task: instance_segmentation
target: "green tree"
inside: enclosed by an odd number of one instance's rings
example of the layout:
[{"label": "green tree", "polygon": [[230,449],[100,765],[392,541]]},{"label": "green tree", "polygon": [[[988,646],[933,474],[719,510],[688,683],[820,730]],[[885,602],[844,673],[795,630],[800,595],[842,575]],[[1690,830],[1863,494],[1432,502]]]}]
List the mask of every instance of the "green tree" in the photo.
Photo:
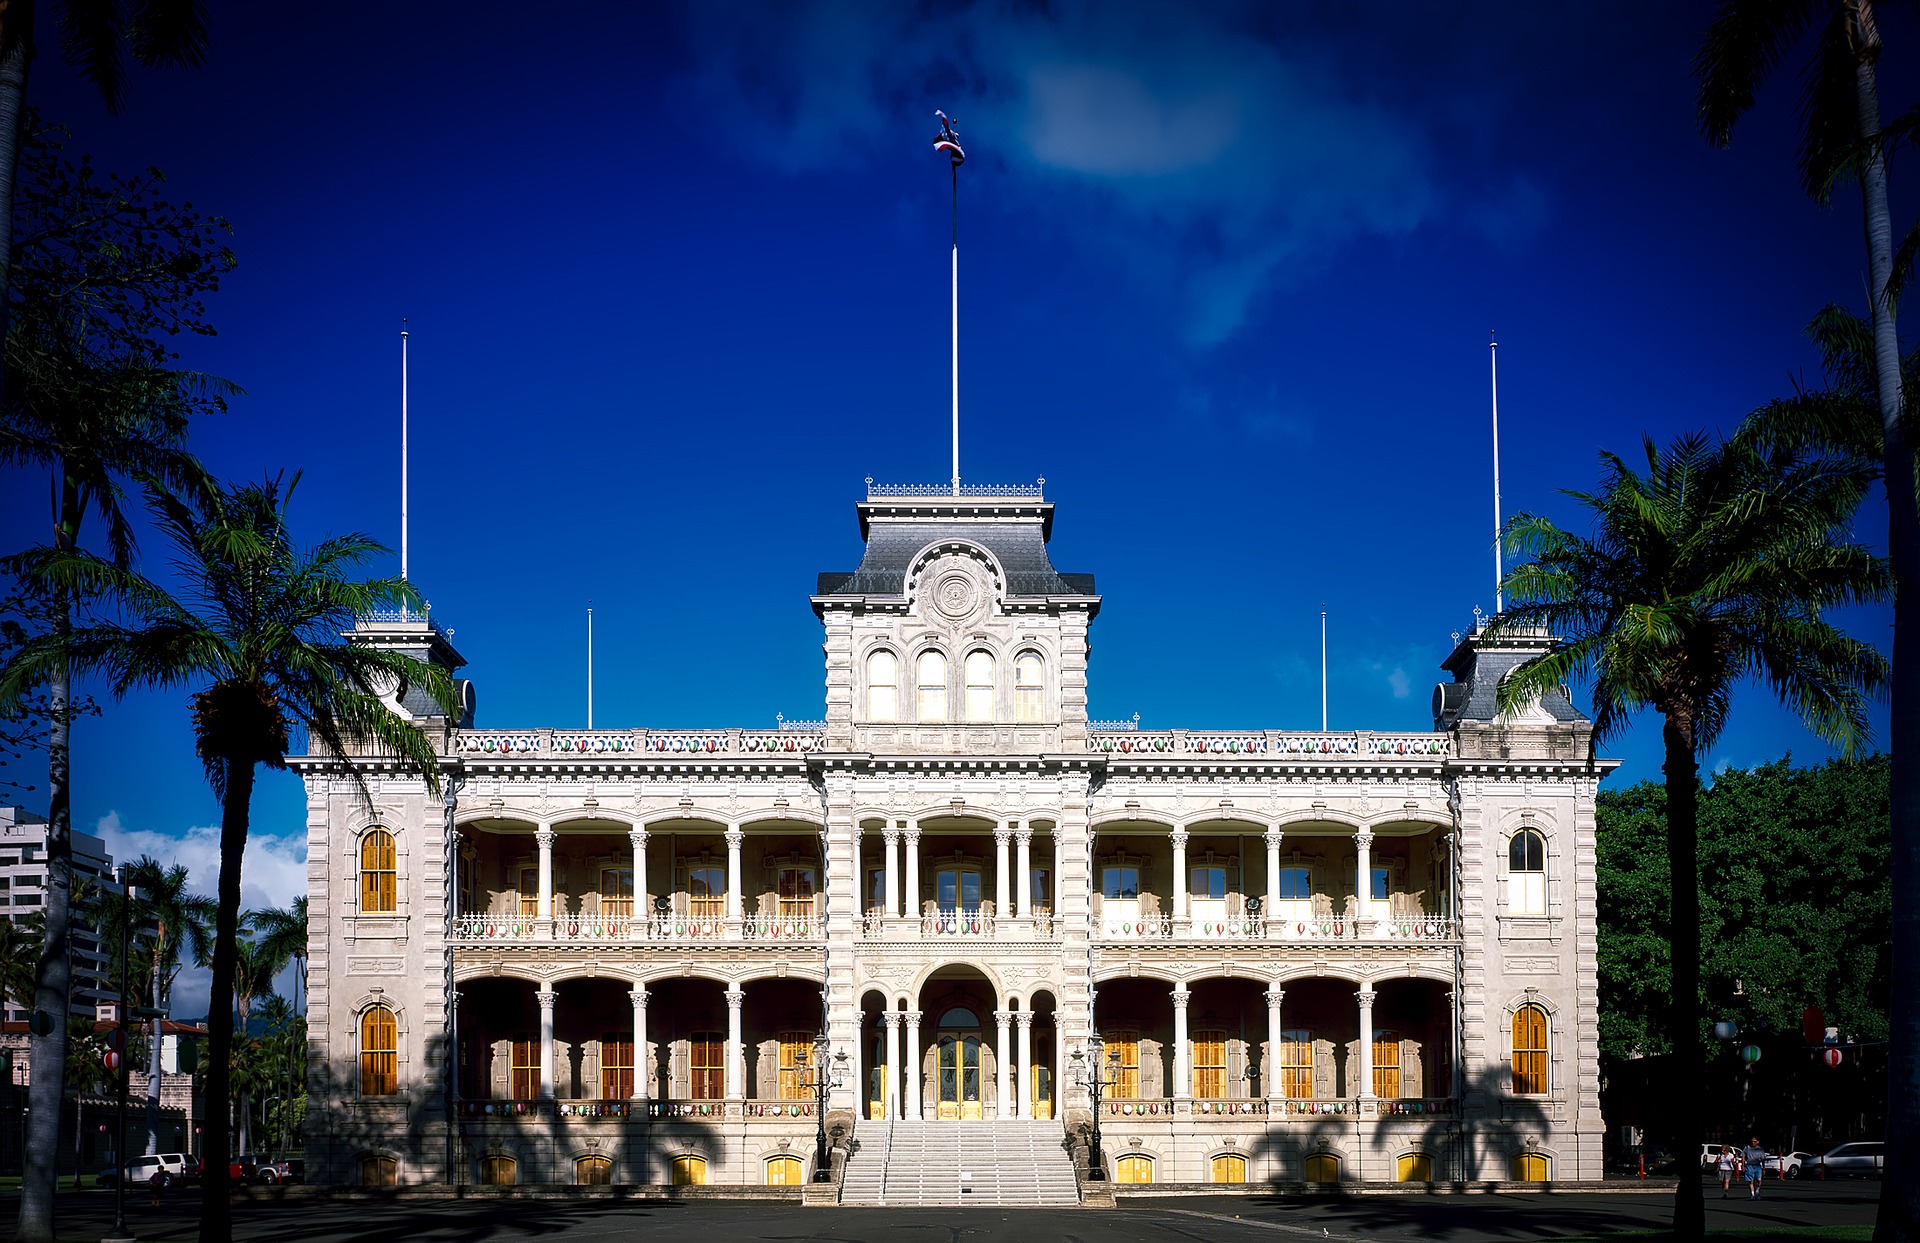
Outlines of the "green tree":
[{"label": "green tree", "polygon": [[[122,480],[155,477],[187,491],[204,485],[204,474],[183,447],[189,417],[223,407],[230,384],[175,368],[161,339],[182,332],[210,332],[200,299],[231,265],[231,255],[217,240],[225,225],[165,202],[157,192],[158,178],[106,179],[62,157],[51,136],[39,133],[26,149],[12,204],[14,217],[4,363],[8,380],[0,410],[0,465],[47,470],[53,478],[53,546],[69,552],[79,549],[83,519],[97,516],[113,561],[130,564],[134,531],[122,503]],[[0,715],[19,713],[31,694],[45,693],[48,771],[47,934],[35,989],[34,1065],[48,1069],[29,1086],[30,1117],[17,1238],[51,1240],[63,1042],[57,1025],[72,984],[68,959],[72,846],[70,770],[73,681],[65,664],[41,665],[36,683],[0,704]],[[51,604],[51,629],[14,652],[16,660],[39,637],[58,639],[68,631],[79,598],[73,588],[28,584]]]},{"label": "green tree", "polygon": [[308,897],[302,893],[285,908],[270,908],[249,913],[247,922],[269,955],[283,966],[291,962],[296,967],[294,1007],[298,1012],[300,997],[305,988],[308,950]]},{"label": "green tree", "polygon": [[20,924],[10,918],[0,917],[0,1014],[4,1014],[9,1005],[25,1001],[31,997],[39,958],[40,940],[32,935]]},{"label": "green tree", "polygon": [[[248,830],[250,799],[259,766],[284,767],[294,725],[305,729],[316,754],[392,754],[438,789],[438,759],[432,743],[413,722],[394,713],[384,696],[416,686],[451,713],[455,688],[445,671],[402,654],[341,641],[356,619],[379,608],[423,608],[418,592],[400,578],[358,579],[354,572],[385,549],[364,534],[329,538],[309,550],[296,546],[286,513],[297,477],[284,487],[278,478],[185,500],[156,489],[150,499],[157,526],[173,547],[172,567],[186,602],[136,572],[87,551],[58,547],[37,549],[22,562],[31,581],[97,597],[122,619],[77,627],[28,646],[0,676],[0,706],[59,666],[105,674],[117,696],[137,686],[201,685],[191,698],[197,750],[222,807],[221,857],[212,963],[207,1098],[230,1099],[233,1022],[225,1000],[237,996],[241,863]],[[203,1198],[201,1239],[225,1243],[231,1208],[218,1180],[209,1180]],[[215,1167],[230,1152],[225,1115],[213,1110],[203,1130],[204,1147]],[[359,766],[344,766],[361,781]]]},{"label": "green tree", "polygon": [[1723,147],[1767,80],[1796,45],[1811,45],[1804,71],[1798,163],[1803,190],[1824,205],[1845,178],[1860,185],[1867,258],[1872,349],[1858,355],[1871,361],[1878,434],[1870,448],[1878,450],[1888,501],[1889,559],[1896,591],[1890,745],[1893,762],[1890,869],[1894,894],[1893,953],[1894,990],[1890,1038],[1886,1189],[1879,1206],[1875,1237],[1882,1243],[1920,1238],[1920,684],[1920,610],[1912,603],[1920,589],[1920,477],[1914,454],[1920,443],[1903,382],[1897,316],[1899,260],[1912,261],[1914,237],[1896,257],[1888,192],[1888,149],[1893,141],[1913,139],[1920,115],[1912,112],[1890,127],[1881,123],[1877,67],[1883,44],[1872,0],[1723,0],[1695,60],[1699,116],[1705,137]]},{"label": "green tree", "polygon": [[105,1047],[97,1032],[94,1019],[68,1015],[64,1037],[67,1047],[67,1055],[63,1060],[63,1087],[73,1093],[76,1123],[74,1142],[75,1164],[74,1174],[76,1190],[80,1188],[82,1175],[81,1147],[85,1132],[84,1117],[85,1098],[89,1094],[98,1094],[108,1073],[105,1063]]},{"label": "green tree", "polygon": [[[1697,836],[1698,758],[1726,723],[1736,685],[1761,679],[1819,735],[1850,751],[1866,741],[1865,699],[1884,684],[1887,663],[1872,646],[1848,638],[1823,618],[1829,608],[1883,596],[1888,586],[1886,567],[1866,549],[1846,542],[1849,525],[1870,480],[1855,462],[1814,457],[1740,436],[1718,444],[1690,435],[1663,451],[1647,440],[1644,475],[1607,453],[1599,492],[1571,494],[1592,512],[1592,538],[1564,531],[1547,518],[1522,514],[1509,523],[1505,543],[1522,560],[1505,579],[1510,607],[1494,623],[1495,632],[1545,632],[1558,637],[1549,651],[1520,665],[1500,686],[1501,708],[1514,709],[1561,685],[1583,679],[1591,684],[1595,746],[1616,735],[1639,709],[1651,708],[1662,717],[1670,890],[1671,983],[1668,1030],[1673,1052],[1674,1149],[1684,1157],[1701,1143],[1700,929]],[[1679,1239],[1702,1238],[1705,1216],[1700,1182],[1689,1170],[1678,1180],[1672,1228]]]},{"label": "green tree", "polygon": [[[130,866],[130,874],[139,894],[138,917],[153,927],[146,964],[151,1004],[163,1012],[167,1010],[173,986],[183,965],[183,950],[199,964],[209,961],[216,905],[213,899],[186,891],[190,875],[183,865],[166,866],[146,855]],[[146,1113],[146,1153],[159,1152],[163,1021],[150,1023]]]}]

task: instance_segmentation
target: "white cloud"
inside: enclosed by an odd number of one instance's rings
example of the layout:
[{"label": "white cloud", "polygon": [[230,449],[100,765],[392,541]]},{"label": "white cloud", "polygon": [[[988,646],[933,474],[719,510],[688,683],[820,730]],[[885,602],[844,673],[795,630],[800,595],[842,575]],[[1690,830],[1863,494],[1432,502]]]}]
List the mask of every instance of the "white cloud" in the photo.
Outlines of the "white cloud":
[{"label": "white cloud", "polygon": [[[100,819],[92,832],[103,840],[116,865],[149,856],[167,866],[178,864],[188,869],[191,891],[215,898],[220,870],[219,826],[193,826],[178,834],[127,827],[116,810]],[[305,833],[278,835],[256,831],[250,833],[241,862],[241,911],[287,906],[307,890],[306,864],[307,844]],[[210,973],[188,962],[175,985],[171,1009],[176,1015],[197,1017],[207,1011]],[[284,977],[279,988],[286,990]]]},{"label": "white cloud", "polygon": [[1411,684],[1409,676],[1403,667],[1395,667],[1388,676],[1387,681],[1393,696],[1397,700],[1402,700],[1408,698],[1411,692]]}]

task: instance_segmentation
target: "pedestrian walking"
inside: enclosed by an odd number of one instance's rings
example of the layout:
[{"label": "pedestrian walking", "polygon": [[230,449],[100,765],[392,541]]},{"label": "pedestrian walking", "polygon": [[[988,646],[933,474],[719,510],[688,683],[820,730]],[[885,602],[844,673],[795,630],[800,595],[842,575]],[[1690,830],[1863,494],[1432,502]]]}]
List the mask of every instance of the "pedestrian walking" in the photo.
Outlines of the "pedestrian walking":
[{"label": "pedestrian walking", "polygon": [[1764,1171],[1766,1153],[1756,1136],[1750,1138],[1749,1145],[1741,1152],[1742,1159],[1745,1164],[1745,1177],[1751,1199],[1758,1199],[1761,1193],[1761,1181]]},{"label": "pedestrian walking", "polygon": [[1728,1198],[1735,1171],[1735,1151],[1731,1145],[1721,1145],[1717,1165],[1722,1184],[1722,1198]]},{"label": "pedestrian walking", "polygon": [[162,1205],[164,1193],[167,1186],[168,1176],[166,1171],[164,1167],[156,1169],[148,1181],[151,1193],[151,1205],[156,1208]]}]

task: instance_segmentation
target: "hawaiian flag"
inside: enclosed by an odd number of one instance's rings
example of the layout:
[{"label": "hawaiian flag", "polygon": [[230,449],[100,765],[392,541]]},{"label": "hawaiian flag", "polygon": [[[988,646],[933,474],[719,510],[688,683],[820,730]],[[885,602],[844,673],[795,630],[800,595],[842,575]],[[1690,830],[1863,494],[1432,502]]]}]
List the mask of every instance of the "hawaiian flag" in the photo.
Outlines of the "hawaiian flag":
[{"label": "hawaiian flag", "polygon": [[955,170],[964,163],[965,153],[958,141],[957,130],[954,123],[942,111],[936,110],[936,115],[940,120],[942,128],[934,143],[934,150],[947,153]]}]

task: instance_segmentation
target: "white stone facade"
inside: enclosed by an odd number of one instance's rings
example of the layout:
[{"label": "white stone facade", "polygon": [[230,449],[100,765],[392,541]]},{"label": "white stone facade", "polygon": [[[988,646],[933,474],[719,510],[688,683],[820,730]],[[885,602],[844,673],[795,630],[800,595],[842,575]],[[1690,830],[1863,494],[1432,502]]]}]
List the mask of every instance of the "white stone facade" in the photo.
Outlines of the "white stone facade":
[{"label": "white stone facade", "polygon": [[[335,760],[296,759],[309,790],[312,1068],[308,1175],[316,1181],[722,1183],[762,1185],[810,1175],[816,1123],[806,1047],[822,1029],[850,1070],[831,1094],[828,1121],[1036,1117],[1082,1132],[1092,1115],[1072,1062],[1096,1028],[1108,1053],[1099,1122],[1108,1169],[1123,1184],[1600,1178],[1593,796],[1606,763],[1589,764],[1589,724],[1561,696],[1501,719],[1491,703],[1499,677],[1545,641],[1459,640],[1429,733],[1141,730],[1087,720],[1088,628],[1102,604],[1089,576],[1057,574],[1046,557],[1053,512],[1036,487],[962,493],[873,488],[858,510],[866,555],[853,573],[824,575],[812,603],[824,626],[825,718],[772,730],[496,730],[441,718],[423,721],[443,746],[442,795],[381,759],[360,758],[372,805]],[[436,626],[407,618],[363,623],[358,638],[459,665]]]}]

